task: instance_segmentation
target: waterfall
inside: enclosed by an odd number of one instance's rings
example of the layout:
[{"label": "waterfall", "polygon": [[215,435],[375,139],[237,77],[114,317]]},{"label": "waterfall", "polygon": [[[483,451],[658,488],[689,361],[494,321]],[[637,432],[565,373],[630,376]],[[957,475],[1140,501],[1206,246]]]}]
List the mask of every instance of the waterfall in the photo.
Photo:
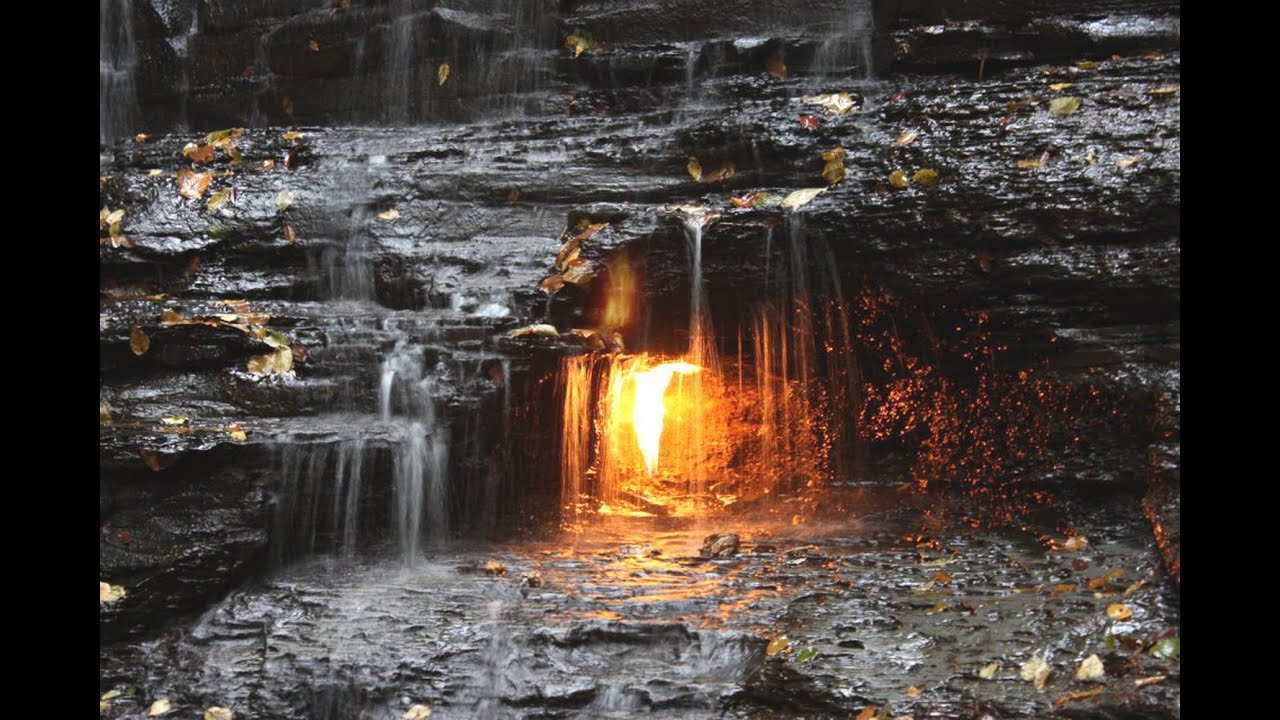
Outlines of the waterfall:
[{"label": "waterfall", "polygon": [[139,115],[135,82],[137,58],[132,19],[132,0],[100,0],[100,145],[107,149],[120,137],[133,131]]}]

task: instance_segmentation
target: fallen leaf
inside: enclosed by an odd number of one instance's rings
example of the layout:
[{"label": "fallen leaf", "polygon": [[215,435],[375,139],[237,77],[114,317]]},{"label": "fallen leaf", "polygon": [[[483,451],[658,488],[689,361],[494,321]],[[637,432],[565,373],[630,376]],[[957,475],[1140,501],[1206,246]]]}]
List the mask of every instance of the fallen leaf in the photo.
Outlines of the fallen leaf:
[{"label": "fallen leaf", "polygon": [[264,160],[260,163],[260,169],[263,171],[269,171],[273,170],[276,164],[274,159],[269,158]]},{"label": "fallen leaf", "polygon": [[585,288],[595,277],[596,273],[589,263],[583,260],[579,259],[569,265],[562,275],[564,282],[573,284],[579,287]]},{"label": "fallen leaf", "polygon": [[276,348],[273,352],[262,355],[252,356],[247,360],[247,371],[260,376],[285,375],[292,372],[293,362],[291,349],[287,346]]},{"label": "fallen leaf", "polygon": [[126,591],[123,586],[112,585],[108,583],[100,581],[100,605],[112,603],[124,598],[126,595]]},{"label": "fallen leaf", "polygon": [[289,149],[286,155],[284,163],[287,170],[292,170],[296,168],[300,151],[299,147],[295,145]]},{"label": "fallen leaf", "polygon": [[731,206],[737,208],[754,208],[764,205],[769,196],[756,190],[745,194],[741,196],[731,197],[730,202]]},{"label": "fallen leaf", "polygon": [[797,664],[804,664],[809,662],[816,658],[819,653],[817,649],[812,647],[806,647],[797,654],[794,659]]},{"label": "fallen leaf", "polygon": [[1048,108],[1050,113],[1060,117],[1064,117],[1072,114],[1080,108],[1081,104],[1080,98],[1076,97],[1060,97],[1051,101]]},{"label": "fallen leaf", "polygon": [[535,324],[520,328],[511,332],[510,337],[515,338],[527,336],[538,336],[554,338],[558,338],[559,334],[554,326],[547,324]]},{"label": "fallen leaf", "polygon": [[1078,589],[1077,585],[1073,583],[1060,583],[1052,588],[1050,591],[1050,596],[1056,596],[1065,593],[1074,591]]},{"label": "fallen leaf", "polygon": [[565,46],[572,50],[575,58],[579,57],[584,52],[596,48],[598,44],[585,29],[578,27],[565,40]]},{"label": "fallen leaf", "polygon": [[387,221],[394,221],[399,219],[400,215],[397,209],[391,208],[382,212],[378,213],[377,217],[382,220]]},{"label": "fallen leaf", "polygon": [[231,194],[229,189],[225,188],[213,194],[207,202],[206,209],[210,212],[215,212],[225,205],[229,201]]},{"label": "fallen leaf", "polygon": [[766,651],[767,656],[772,657],[784,651],[789,646],[790,642],[786,636],[779,636],[774,638],[767,644]]},{"label": "fallen leaf", "polygon": [[1163,682],[1167,679],[1167,675],[1157,675],[1157,676],[1135,679],[1134,684],[1137,689],[1149,685]]},{"label": "fallen leaf", "polygon": [[514,204],[519,200],[520,196],[520,192],[517,188],[512,188],[508,193],[506,200],[508,204]]},{"label": "fallen leaf", "polygon": [[1051,83],[1049,86],[1050,90],[1059,91],[1065,89],[1074,85],[1074,83],[1068,82]]},{"label": "fallen leaf", "polygon": [[150,340],[148,335],[140,327],[136,326],[131,330],[130,341],[130,347],[133,353],[138,356],[144,355],[150,349]]},{"label": "fallen leaf", "polygon": [[159,176],[163,174],[163,170],[157,168],[153,168],[148,171],[148,176]]},{"label": "fallen leaf", "polygon": [[565,286],[566,282],[560,274],[556,274],[547,277],[542,280],[539,285],[539,289],[547,295],[553,295]]},{"label": "fallen leaf", "polygon": [[269,346],[273,348],[277,348],[288,347],[290,343],[288,339],[283,333],[276,331],[265,337],[263,341]]},{"label": "fallen leaf", "polygon": [[940,602],[926,609],[924,614],[931,615],[939,614],[948,610],[949,606],[945,603]]},{"label": "fallen leaf", "polygon": [[876,715],[876,709],[872,706],[867,706],[862,709],[856,717],[855,720],[874,720]]},{"label": "fallen leaf", "polygon": [[1148,94],[1159,96],[1173,94],[1179,92],[1180,86],[1178,85],[1166,85],[1150,90]]},{"label": "fallen leaf", "polygon": [[291,206],[293,199],[293,194],[289,188],[285,188],[278,193],[276,199],[276,203],[277,213],[282,213]]},{"label": "fallen leaf", "polygon": [[908,697],[920,697],[922,694],[922,690],[914,686],[910,686],[904,691],[904,695]]},{"label": "fallen leaf", "polygon": [[134,136],[134,143],[143,143],[148,141],[150,137],[147,133],[139,133]]},{"label": "fallen leaf", "polygon": [[1095,681],[1105,677],[1105,672],[1103,664],[1097,654],[1091,654],[1080,663],[1075,674],[1075,679],[1082,681]]},{"label": "fallen leaf", "polygon": [[149,450],[144,449],[140,450],[140,454],[148,468],[155,472],[160,472],[163,468],[158,453]]},{"label": "fallen leaf", "polygon": [[1089,543],[1087,538],[1082,535],[1073,535],[1066,540],[1063,544],[1063,548],[1070,552],[1075,552],[1083,550],[1088,547]]},{"label": "fallen leaf", "polygon": [[908,130],[901,133],[895,141],[895,145],[898,147],[904,147],[913,143],[918,137],[918,132]]},{"label": "fallen leaf", "polygon": [[712,184],[725,181],[733,176],[736,171],[736,165],[732,162],[724,162],[721,166],[711,173],[704,176],[703,181],[708,184]]},{"label": "fallen leaf", "polygon": [[1142,159],[1141,155],[1136,155],[1118,159],[1114,162],[1119,169],[1126,169],[1138,163]]},{"label": "fallen leaf", "polygon": [[769,75],[777,79],[785,79],[788,74],[787,67],[779,55],[775,54],[769,57],[766,62],[766,69]]},{"label": "fallen leaf", "polygon": [[283,223],[283,232],[284,238],[288,244],[294,244],[296,241],[296,237],[295,232],[289,223]]},{"label": "fallen leaf", "polygon": [[573,240],[584,241],[590,238],[608,226],[609,222],[597,223],[591,223],[585,218],[579,221],[577,228],[578,232],[573,236]]},{"label": "fallen leaf", "polygon": [[483,568],[484,572],[489,575],[500,576],[504,576],[506,573],[506,568],[504,564],[496,560],[488,560]]},{"label": "fallen leaf", "polygon": [[232,711],[228,708],[216,706],[208,707],[204,712],[203,720],[233,720],[234,716]]},{"label": "fallen leaf", "polygon": [[1080,701],[1094,697],[1102,692],[1103,688],[1099,687],[1093,689],[1069,693],[1059,697],[1054,701],[1055,705],[1062,706],[1068,703]]},{"label": "fallen leaf", "polygon": [[1094,61],[1081,61],[1076,63],[1075,67],[1076,67],[1082,70],[1096,70],[1098,67],[1098,63]]},{"label": "fallen leaf", "polygon": [[828,188],[810,188],[791,192],[781,201],[781,207],[785,209],[793,209],[801,207],[807,204],[820,194],[826,191]]},{"label": "fallen leaf", "polygon": [[999,668],[998,663],[993,662],[986,665],[978,671],[978,676],[982,679],[986,679],[988,680],[994,677]]},{"label": "fallen leaf", "polygon": [[163,310],[161,317],[161,324],[189,324],[191,320],[172,310]]},{"label": "fallen leaf", "polygon": [[184,425],[189,422],[189,418],[185,416],[171,416],[161,418],[161,422],[166,425]]},{"label": "fallen leaf", "polygon": [[911,179],[916,183],[923,186],[928,187],[934,186],[938,183],[939,177],[938,173],[932,169],[925,168],[916,171]]},{"label": "fallen leaf", "polygon": [[900,189],[905,189],[909,184],[908,178],[905,172],[900,169],[896,169],[891,172],[888,178],[888,181],[891,186]]},{"label": "fallen leaf", "polygon": [[831,93],[802,97],[803,102],[824,107],[829,113],[835,115],[846,114],[855,108],[855,103],[848,91],[838,93]]},{"label": "fallen leaf", "polygon": [[1045,661],[1038,655],[1033,655],[1029,660],[1020,666],[1020,676],[1024,681],[1032,682],[1037,690],[1042,689],[1047,679],[1051,672],[1051,669]]},{"label": "fallen leaf", "polygon": [[320,49],[318,42],[314,39],[309,39],[308,45],[309,49],[312,53],[318,53]]},{"label": "fallen leaf", "polygon": [[1112,603],[1106,608],[1106,613],[1111,620],[1122,621],[1132,618],[1132,610],[1126,605],[1119,603]]},{"label": "fallen leaf", "polygon": [[843,161],[845,151],[842,146],[822,152],[822,157],[825,163],[822,173],[822,177],[827,181],[829,185],[835,185],[845,178],[846,172]]},{"label": "fallen leaf", "polygon": [[165,698],[156,700],[152,703],[149,709],[148,713],[148,717],[161,715],[170,711],[171,707],[170,699]]},{"label": "fallen leaf", "polygon": [[235,423],[228,428],[229,437],[234,441],[241,442],[247,441],[247,435],[239,423]]},{"label": "fallen leaf", "polygon": [[1149,652],[1151,656],[1163,659],[1177,659],[1180,654],[1180,639],[1177,637],[1166,637],[1155,643],[1151,648]]},{"label": "fallen leaf", "polygon": [[100,424],[109,424],[112,419],[113,407],[104,399],[100,397]]},{"label": "fallen leaf", "polygon": [[[290,130],[285,132],[282,136],[284,140],[289,141],[295,141],[303,137],[304,135],[301,131],[295,130]],[[275,161],[270,161],[273,163]]]},{"label": "fallen leaf", "polygon": [[1037,169],[1041,167],[1041,162],[1037,159],[1032,160],[1028,159],[1021,159],[1017,161],[1017,167],[1020,169]]},{"label": "fallen leaf", "polygon": [[414,704],[402,715],[402,720],[425,720],[431,715],[432,711],[428,705],[424,704]]},{"label": "fallen leaf", "polygon": [[439,65],[437,69],[437,76],[438,86],[443,86],[448,78],[451,70],[449,63],[446,62]]},{"label": "fallen leaf", "polygon": [[951,582],[952,576],[948,573],[941,571],[937,571],[933,577],[933,581],[941,585],[945,585]]},{"label": "fallen leaf", "polygon": [[818,128],[820,124],[819,120],[816,116],[810,115],[802,115],[798,118],[800,123],[806,130],[812,131]]},{"label": "fallen leaf", "polygon": [[1097,591],[1106,588],[1107,586],[1124,577],[1125,571],[1121,568],[1116,568],[1101,576],[1091,579],[1087,584],[1088,590]]},{"label": "fallen leaf", "polygon": [[192,161],[193,164],[205,164],[211,162],[214,158],[215,150],[212,145],[205,143],[188,143],[182,150],[183,155]]},{"label": "fallen leaf", "polygon": [[177,172],[177,182],[180,195],[189,200],[193,200],[202,196],[209,186],[211,179],[211,175],[207,173],[197,173],[184,167]]}]

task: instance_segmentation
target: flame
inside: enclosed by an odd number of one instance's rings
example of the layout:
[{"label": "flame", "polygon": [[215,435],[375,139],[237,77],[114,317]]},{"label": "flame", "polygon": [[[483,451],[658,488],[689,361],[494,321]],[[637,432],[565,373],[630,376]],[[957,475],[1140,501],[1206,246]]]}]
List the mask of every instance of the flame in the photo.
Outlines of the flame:
[{"label": "flame", "polygon": [[608,286],[601,326],[608,329],[620,330],[631,325],[636,291],[636,281],[628,258],[625,253],[619,253],[608,262]]},{"label": "flame", "polygon": [[634,374],[635,398],[632,410],[632,418],[637,440],[648,473],[652,475],[657,469],[661,436],[664,423],[665,408],[663,397],[673,375],[698,373],[701,367],[685,362],[669,362]]}]

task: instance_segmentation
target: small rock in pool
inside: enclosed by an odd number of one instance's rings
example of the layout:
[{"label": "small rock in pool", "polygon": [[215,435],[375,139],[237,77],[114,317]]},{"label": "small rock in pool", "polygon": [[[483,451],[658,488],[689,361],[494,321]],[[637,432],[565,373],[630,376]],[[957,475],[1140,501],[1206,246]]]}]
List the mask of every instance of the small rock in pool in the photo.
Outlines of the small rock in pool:
[{"label": "small rock in pool", "polygon": [[718,558],[731,557],[739,552],[740,544],[739,536],[735,533],[716,533],[705,538],[700,554],[705,557]]}]

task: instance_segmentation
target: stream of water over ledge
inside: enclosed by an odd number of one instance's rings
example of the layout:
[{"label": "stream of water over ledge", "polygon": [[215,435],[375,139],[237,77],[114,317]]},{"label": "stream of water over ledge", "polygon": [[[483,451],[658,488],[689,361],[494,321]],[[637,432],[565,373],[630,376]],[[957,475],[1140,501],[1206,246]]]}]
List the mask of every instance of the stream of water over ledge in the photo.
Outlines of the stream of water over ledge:
[{"label": "stream of water over ledge", "polygon": [[1176,3],[974,3],[967,9],[872,0],[596,1],[425,0],[237,3],[101,0],[100,52],[101,715],[273,719],[556,718],[1180,718],[1180,54]]}]

